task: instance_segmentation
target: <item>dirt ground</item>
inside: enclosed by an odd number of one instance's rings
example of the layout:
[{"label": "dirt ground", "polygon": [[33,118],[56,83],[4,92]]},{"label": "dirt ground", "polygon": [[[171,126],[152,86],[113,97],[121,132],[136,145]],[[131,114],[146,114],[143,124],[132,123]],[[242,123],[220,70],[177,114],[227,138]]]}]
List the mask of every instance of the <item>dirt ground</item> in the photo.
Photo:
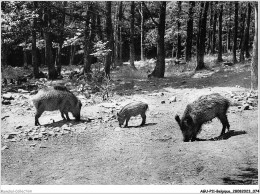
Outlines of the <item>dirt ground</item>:
[{"label": "dirt ground", "polygon": [[[245,96],[250,92],[250,74],[249,67],[244,67],[236,72],[235,68],[228,70],[220,69],[207,76],[207,71],[200,72],[192,76],[182,75],[159,79],[135,79],[130,88],[119,85],[130,80],[122,78],[117,83],[117,94],[102,103],[90,105],[84,100],[81,114],[82,122],[69,122],[63,121],[58,111],[52,112],[45,112],[40,118],[41,127],[34,127],[34,116],[35,110],[29,99],[29,94],[12,94],[15,98],[10,105],[1,105],[1,147],[1,184],[20,185],[81,185],[98,184],[131,185],[145,184],[164,185],[168,184],[179,185],[218,185],[231,184],[258,185],[258,106],[252,106],[247,110],[237,106],[231,106],[227,115],[231,126],[230,131],[225,134],[221,140],[210,141],[210,139],[219,136],[223,125],[216,118],[211,122],[203,125],[203,129],[198,137],[208,141],[183,142],[181,132],[174,118],[175,114],[182,115],[187,104],[202,95],[217,92],[231,99],[232,95]],[[147,113],[147,124],[140,128],[141,116],[131,118],[128,128],[119,128],[118,123],[114,115],[126,102],[141,100],[149,104],[149,109]],[[169,98],[176,97],[176,102],[170,102]]]}]

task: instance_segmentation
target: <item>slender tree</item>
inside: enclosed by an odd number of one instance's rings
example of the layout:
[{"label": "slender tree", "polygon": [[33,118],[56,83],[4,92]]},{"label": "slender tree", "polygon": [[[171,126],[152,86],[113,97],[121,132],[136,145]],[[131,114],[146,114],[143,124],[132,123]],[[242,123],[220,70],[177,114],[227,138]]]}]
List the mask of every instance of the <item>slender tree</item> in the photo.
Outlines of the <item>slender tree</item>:
[{"label": "slender tree", "polygon": [[199,20],[199,31],[197,37],[198,38],[197,43],[197,64],[195,70],[199,70],[205,68],[204,60],[205,48],[206,29],[207,17],[207,13],[209,5],[209,2],[201,2],[201,16]]},{"label": "slender tree", "polygon": [[91,31],[90,23],[91,13],[93,9],[93,5],[92,2],[89,2],[88,7],[87,13],[85,21],[84,38],[84,73],[89,73],[90,71],[90,56],[89,58],[90,52],[90,47]]},{"label": "slender tree", "polygon": [[216,31],[217,15],[217,10],[216,8],[218,3],[216,0],[215,4],[214,15],[213,22],[212,37],[212,42],[211,40],[212,44],[211,49],[211,54],[215,54],[216,42]]},{"label": "slender tree", "polygon": [[209,53],[211,48],[212,42],[212,31],[213,19],[214,15],[213,12],[214,14],[213,9],[213,1],[211,1],[209,5],[210,13],[209,27],[208,32],[208,39],[207,37],[208,42],[206,52]]},{"label": "slender tree", "polygon": [[245,50],[244,46],[245,36],[244,37],[245,33],[245,24],[246,10],[242,10],[241,17],[241,21],[240,36],[240,57],[239,61],[242,62],[246,61],[245,60],[244,55]]},{"label": "slender tree", "polygon": [[177,33],[178,31],[177,36],[177,50],[176,59],[182,58],[181,57],[181,49],[182,51],[181,44],[181,35],[180,30],[181,24],[180,19],[181,21],[181,13],[182,9],[181,7],[182,1],[177,1],[178,10],[177,13]]},{"label": "slender tree", "polygon": [[251,17],[251,10],[252,10],[251,6],[251,2],[248,2],[247,13],[246,29],[245,30],[244,45],[245,50],[246,54],[247,59],[248,58],[250,57],[249,48],[249,33]]},{"label": "slender tree", "polygon": [[97,16],[97,20],[96,18],[97,24],[96,28],[97,30],[97,35],[99,40],[103,40],[103,36],[101,22],[101,15],[99,14],[95,15]]},{"label": "slender tree", "polygon": [[251,89],[257,89],[258,87],[258,2],[254,2],[255,18],[255,33],[254,37],[253,52],[251,67]]},{"label": "slender tree", "polygon": [[64,40],[64,33],[65,17],[65,10],[67,6],[67,1],[64,1],[63,4],[63,11],[60,25],[61,29],[60,27],[59,41],[58,45],[57,54],[56,59],[57,57],[56,64],[57,74],[60,75],[61,75],[61,51]]},{"label": "slender tree", "polygon": [[157,58],[156,65],[153,71],[150,76],[159,77],[157,78],[162,78],[164,77],[165,69],[165,54],[164,41],[165,27],[166,9],[166,2],[164,1],[160,2],[158,2],[159,4],[160,9],[159,16],[159,23],[158,23],[154,21],[154,22],[157,26],[158,31],[157,42]]},{"label": "slender tree", "polygon": [[130,66],[135,70],[137,70],[134,64],[135,56],[135,50],[134,46],[135,44],[134,39],[134,35],[135,31],[134,29],[135,25],[134,27],[135,18],[134,20],[135,16],[135,2],[133,1],[131,1],[131,11],[130,26]]},{"label": "slender tree", "polygon": [[231,43],[230,45],[231,41],[231,30],[232,32],[231,27],[231,20],[232,6],[232,2],[229,2],[229,19],[227,23],[228,32],[227,39],[227,51],[230,52],[231,50]]},{"label": "slender tree", "polygon": [[43,18],[44,26],[44,30],[45,48],[45,64],[49,65],[48,66],[48,78],[52,80],[57,78],[57,73],[54,65],[52,51],[52,37],[51,28],[50,24],[52,19],[51,17],[50,4],[52,2],[46,2],[46,6],[44,8]]},{"label": "slender tree", "polygon": [[123,1],[120,1],[119,6],[119,12],[118,16],[119,24],[119,59],[120,63],[122,62],[123,58],[123,45],[122,34],[122,30],[123,26],[122,28],[123,24],[122,26],[123,16]]},{"label": "slender tree", "polygon": [[218,42],[219,40],[218,49],[218,56],[217,61],[219,62],[223,61],[222,56],[222,19],[223,7],[223,3],[221,3],[219,10],[219,18],[218,22],[219,21],[218,36]]},{"label": "slender tree", "polygon": [[236,0],[235,5],[235,11],[234,24],[235,22],[234,29],[234,34],[233,38],[234,36],[233,45],[233,64],[236,64],[237,62],[236,54],[237,46],[237,37],[238,21],[238,3]]},{"label": "slender tree", "polygon": [[[36,17],[34,17],[32,23],[33,21],[32,26],[32,60],[33,72],[34,78],[38,78],[39,76],[39,68],[37,58],[37,52],[36,48],[37,50],[36,43],[36,25],[37,21]],[[35,11],[38,7],[38,3],[39,2],[35,1],[33,2],[34,8]]]},{"label": "slender tree", "polygon": [[141,26],[140,24],[141,29],[140,34],[141,32],[141,60],[144,61],[144,44],[143,46],[144,42],[144,7],[143,2],[140,2],[140,11],[139,11],[141,18]]},{"label": "slender tree", "polygon": [[[106,39],[108,42],[108,48],[112,51],[113,51],[113,36],[112,25],[111,10],[111,6],[112,2],[111,1],[107,1],[106,4]],[[106,76],[110,79],[110,69],[112,61],[112,52],[109,52],[110,53],[106,56],[105,65],[105,72]]]},{"label": "slender tree", "polygon": [[193,9],[195,5],[195,1],[190,1],[189,4],[188,18],[187,23],[187,31],[186,44],[185,57],[187,62],[191,60],[192,54],[192,47],[193,31],[193,11],[194,13]]},{"label": "slender tree", "polygon": [[96,25],[96,14],[93,14],[94,6],[93,4],[93,6],[90,10],[90,12],[92,12],[91,16],[90,17],[90,21],[91,21],[90,25],[89,34],[89,41],[87,45],[85,46],[89,47],[87,49],[89,53],[87,56],[88,58],[88,62],[86,67],[85,72],[91,72],[91,63],[92,65],[91,61],[92,57],[91,54],[90,56],[91,50],[93,47],[93,42],[95,37]]}]

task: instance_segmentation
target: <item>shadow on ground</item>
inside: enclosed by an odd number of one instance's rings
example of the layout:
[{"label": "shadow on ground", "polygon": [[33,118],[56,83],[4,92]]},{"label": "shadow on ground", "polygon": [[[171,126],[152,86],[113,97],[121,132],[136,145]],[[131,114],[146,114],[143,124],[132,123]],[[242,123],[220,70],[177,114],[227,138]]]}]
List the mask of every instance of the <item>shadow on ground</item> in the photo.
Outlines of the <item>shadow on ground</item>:
[{"label": "shadow on ground", "polygon": [[258,183],[258,169],[247,167],[249,168],[241,168],[239,169],[243,172],[241,174],[235,175],[233,176],[235,177],[224,177],[223,180],[224,184],[233,185],[257,185]]},{"label": "shadow on ground", "polygon": [[197,138],[196,141],[213,141],[226,140],[230,138],[231,137],[239,135],[246,134],[246,131],[237,131],[231,130],[229,131],[224,134],[223,135],[208,139],[205,139]]},{"label": "shadow on ground", "polygon": [[70,121],[64,120],[57,121],[52,123],[45,124],[42,126],[47,127],[53,127],[53,128],[57,127],[61,127],[65,124],[70,124],[71,126],[79,124],[79,123],[90,122],[88,119],[82,119],[79,121],[73,120],[71,119]]},{"label": "shadow on ground", "polygon": [[147,123],[147,124],[136,126],[129,126],[126,128],[142,128],[148,126],[158,125],[156,124],[158,123]]},{"label": "shadow on ground", "polygon": [[[251,87],[250,83],[251,77],[250,68],[248,67],[239,70],[234,67],[234,69],[226,70],[222,68],[218,71],[213,71],[212,69],[213,74],[209,75],[208,77],[198,78],[193,78],[194,73],[179,75],[173,75],[169,77],[161,78],[155,78],[147,79],[149,78],[139,79],[125,79],[126,83],[124,86],[118,85],[115,87],[114,91],[120,91],[118,94],[122,93],[122,95],[130,95],[143,93],[144,90],[150,93],[155,92],[162,89],[166,87],[178,88],[195,88],[199,89],[207,87],[240,87],[249,88]],[[118,75],[114,72],[113,79],[116,80]],[[204,71],[199,71],[195,73],[200,73]],[[239,68],[239,64],[235,67]],[[135,88],[142,88],[139,90]]]}]

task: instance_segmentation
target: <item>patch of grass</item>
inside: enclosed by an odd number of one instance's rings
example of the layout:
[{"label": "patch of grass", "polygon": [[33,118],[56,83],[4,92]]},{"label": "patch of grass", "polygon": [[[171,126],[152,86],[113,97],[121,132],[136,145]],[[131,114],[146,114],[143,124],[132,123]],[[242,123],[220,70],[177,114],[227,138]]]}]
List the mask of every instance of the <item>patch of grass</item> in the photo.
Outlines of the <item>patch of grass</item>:
[{"label": "patch of grass", "polygon": [[142,79],[147,78],[147,74],[144,70],[140,70],[140,69],[135,70],[129,66],[125,66],[121,67],[117,73],[117,77],[120,77],[128,79],[130,78],[131,79]]},{"label": "patch of grass", "polygon": [[166,64],[165,75],[166,77],[170,77],[174,75],[180,75],[184,73],[189,73],[194,71],[196,66],[196,60],[195,58],[191,58],[193,59],[189,62],[185,63],[185,61],[181,62],[183,63],[176,64],[174,61],[176,60],[166,60]]}]

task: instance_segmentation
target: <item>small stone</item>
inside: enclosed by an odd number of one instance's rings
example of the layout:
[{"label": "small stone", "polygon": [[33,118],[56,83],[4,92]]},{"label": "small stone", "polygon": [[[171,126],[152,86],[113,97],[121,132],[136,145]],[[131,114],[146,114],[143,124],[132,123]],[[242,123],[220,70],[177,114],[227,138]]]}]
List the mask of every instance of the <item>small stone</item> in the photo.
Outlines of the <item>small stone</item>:
[{"label": "small stone", "polygon": [[120,127],[116,127],[115,130],[115,131],[119,132],[117,131],[121,131],[121,128]]},{"label": "small stone", "polygon": [[47,146],[45,145],[41,145],[38,147],[43,148],[47,148]]},{"label": "small stone", "polygon": [[15,137],[9,134],[6,134],[2,137],[5,139],[11,139]]},{"label": "small stone", "polygon": [[56,132],[59,132],[60,130],[60,128],[59,127],[55,127],[53,130]]},{"label": "small stone", "polygon": [[33,139],[30,135],[28,138],[29,141],[32,141]]},{"label": "small stone", "polygon": [[5,93],[7,94],[3,94],[3,99],[6,100],[14,100],[14,99],[10,93]]},{"label": "small stone", "polygon": [[61,128],[61,129],[66,130],[70,130],[70,127],[66,124],[64,124]]},{"label": "small stone", "polygon": [[35,145],[37,144],[33,143],[28,145],[31,147],[37,146]]},{"label": "small stone", "polygon": [[18,129],[22,128],[22,126],[18,126],[18,127],[15,128]]},{"label": "small stone", "polygon": [[249,107],[248,103],[247,105],[246,103],[243,107],[243,110],[250,110]]},{"label": "small stone", "polygon": [[45,128],[41,128],[40,130],[41,132],[45,132],[47,130]]},{"label": "small stone", "polygon": [[9,101],[3,100],[2,103],[4,105],[10,105],[12,103]]},{"label": "small stone", "polygon": [[48,131],[48,133],[50,136],[54,135],[54,132],[52,131]]},{"label": "small stone", "polygon": [[4,150],[9,148],[7,146],[3,146],[1,149],[2,152]]},{"label": "small stone", "polygon": [[161,104],[165,104],[165,103],[164,99],[162,102],[161,100]]},{"label": "small stone", "polygon": [[170,98],[169,97],[169,101],[170,103],[178,101],[176,100],[176,96],[174,96]]},{"label": "small stone", "polygon": [[22,89],[18,89],[18,92],[21,93],[28,93],[30,92]]}]

